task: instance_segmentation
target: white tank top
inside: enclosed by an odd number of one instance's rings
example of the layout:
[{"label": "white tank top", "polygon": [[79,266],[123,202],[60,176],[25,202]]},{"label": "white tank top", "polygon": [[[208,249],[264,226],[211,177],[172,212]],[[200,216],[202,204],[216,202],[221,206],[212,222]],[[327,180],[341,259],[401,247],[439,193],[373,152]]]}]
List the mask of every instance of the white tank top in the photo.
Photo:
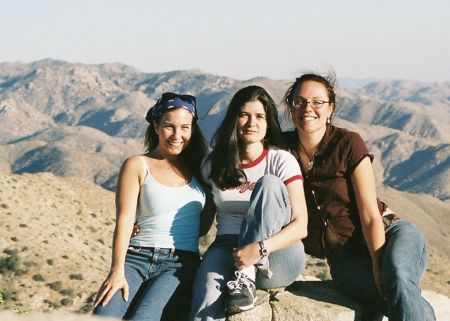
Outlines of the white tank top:
[{"label": "white tank top", "polygon": [[194,177],[187,185],[180,187],[172,187],[166,186],[160,183],[152,176],[148,165],[143,156],[141,156],[146,174],[144,182],[140,189],[138,200],[136,215],[136,222],[140,227],[140,233],[131,239],[130,244],[137,246],[168,248],[174,248],[187,251],[198,252],[198,242],[200,227],[200,216],[205,203],[205,193],[203,188]]}]

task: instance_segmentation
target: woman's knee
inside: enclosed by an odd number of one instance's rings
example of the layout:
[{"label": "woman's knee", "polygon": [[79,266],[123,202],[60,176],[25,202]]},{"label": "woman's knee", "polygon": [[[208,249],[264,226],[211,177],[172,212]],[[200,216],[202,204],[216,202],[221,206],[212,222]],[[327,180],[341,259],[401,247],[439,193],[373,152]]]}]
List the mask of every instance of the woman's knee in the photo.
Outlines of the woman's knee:
[{"label": "woman's knee", "polygon": [[282,180],[277,176],[271,174],[268,174],[264,175],[256,182],[255,189],[262,188],[265,190],[274,190],[285,189],[285,186]]}]

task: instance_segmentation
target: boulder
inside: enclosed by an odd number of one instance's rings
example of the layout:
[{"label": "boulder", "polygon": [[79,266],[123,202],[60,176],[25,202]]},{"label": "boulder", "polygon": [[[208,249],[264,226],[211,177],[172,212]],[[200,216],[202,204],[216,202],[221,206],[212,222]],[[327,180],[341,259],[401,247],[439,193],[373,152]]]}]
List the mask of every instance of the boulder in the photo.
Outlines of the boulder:
[{"label": "boulder", "polygon": [[[227,321],[312,321],[361,321],[367,318],[362,315],[363,311],[361,306],[335,289],[332,281],[322,281],[313,277],[307,277],[295,282],[286,289],[276,289],[269,291],[257,291],[258,300],[255,308],[252,310],[232,315],[227,317]],[[432,305],[436,314],[437,321],[450,321],[450,299],[443,295],[430,291],[423,291],[423,295]],[[385,316],[382,321],[389,321]]]}]

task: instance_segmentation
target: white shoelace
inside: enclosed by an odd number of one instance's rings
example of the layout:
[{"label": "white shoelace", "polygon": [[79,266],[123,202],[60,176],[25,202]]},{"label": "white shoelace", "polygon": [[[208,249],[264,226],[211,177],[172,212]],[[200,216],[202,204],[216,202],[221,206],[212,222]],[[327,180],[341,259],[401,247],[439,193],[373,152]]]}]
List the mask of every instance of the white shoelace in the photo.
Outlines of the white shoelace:
[{"label": "white shoelace", "polygon": [[252,288],[250,287],[254,284],[253,283],[248,277],[246,274],[240,271],[235,271],[235,275],[236,279],[231,281],[229,281],[228,280],[227,285],[230,290],[238,290],[242,289],[243,286],[246,286],[248,288]]}]

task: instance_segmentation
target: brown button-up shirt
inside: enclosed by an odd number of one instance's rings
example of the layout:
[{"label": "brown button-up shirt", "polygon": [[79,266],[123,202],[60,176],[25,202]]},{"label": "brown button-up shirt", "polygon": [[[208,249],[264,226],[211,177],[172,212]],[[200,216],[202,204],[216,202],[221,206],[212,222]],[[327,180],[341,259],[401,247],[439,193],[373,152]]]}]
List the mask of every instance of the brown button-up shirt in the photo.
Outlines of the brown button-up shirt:
[{"label": "brown button-up shirt", "polygon": [[[296,157],[300,164],[304,178],[304,185],[305,195],[308,211],[308,235],[303,241],[306,253],[320,258],[327,257],[329,261],[337,256],[343,247],[364,241],[362,232],[360,219],[351,180],[351,175],[355,169],[366,156],[373,160],[373,155],[369,154],[367,147],[359,134],[328,124],[325,134],[314,157],[312,167],[308,170],[302,166],[297,153],[300,145],[297,131],[284,132],[284,137],[290,151]],[[384,211],[385,203],[379,202],[380,213]]]}]

